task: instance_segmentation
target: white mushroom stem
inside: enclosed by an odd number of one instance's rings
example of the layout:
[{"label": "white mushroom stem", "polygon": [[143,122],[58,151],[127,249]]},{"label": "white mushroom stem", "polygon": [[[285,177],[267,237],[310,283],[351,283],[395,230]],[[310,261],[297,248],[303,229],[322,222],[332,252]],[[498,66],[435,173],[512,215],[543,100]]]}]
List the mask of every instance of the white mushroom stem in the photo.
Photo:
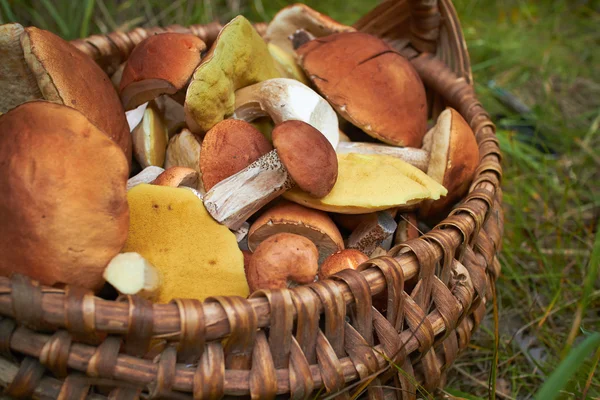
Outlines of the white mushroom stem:
[{"label": "white mushroom stem", "polygon": [[155,179],[165,171],[163,168],[155,166],[149,166],[136,175],[130,178],[127,182],[127,189],[128,191],[134,187],[140,184],[153,182]]},{"label": "white mushroom stem", "polygon": [[311,125],[322,133],[332,145],[335,150],[339,141],[339,132],[337,115],[329,103],[313,90],[300,82],[292,79],[277,78],[264,81],[238,90],[235,94],[235,110],[232,118],[250,122],[260,117],[269,116],[277,124],[289,120],[299,120]]},{"label": "white mushroom stem", "polygon": [[348,239],[346,248],[361,250],[366,255],[370,256],[377,247],[382,247],[386,252],[390,248],[397,225],[393,217],[387,211],[380,211],[371,215],[357,226]]},{"label": "white mushroom stem", "polygon": [[247,219],[269,202],[294,186],[295,184],[280,159],[276,150],[272,150],[241,171],[220,182],[211,188],[204,196],[204,204],[207,210],[216,221],[234,230],[240,228]]},{"label": "white mushroom stem", "polygon": [[114,287],[119,293],[127,295],[136,295],[153,300],[159,289],[161,281],[159,272],[153,265],[138,253],[132,252],[119,254],[112,259],[104,271],[103,275],[104,279]]},{"label": "white mushroom stem", "polygon": [[337,154],[353,153],[386,155],[395,157],[401,159],[425,172],[427,172],[430,157],[428,151],[422,149],[403,147],[398,147],[373,143],[351,142],[340,142],[336,149]]}]

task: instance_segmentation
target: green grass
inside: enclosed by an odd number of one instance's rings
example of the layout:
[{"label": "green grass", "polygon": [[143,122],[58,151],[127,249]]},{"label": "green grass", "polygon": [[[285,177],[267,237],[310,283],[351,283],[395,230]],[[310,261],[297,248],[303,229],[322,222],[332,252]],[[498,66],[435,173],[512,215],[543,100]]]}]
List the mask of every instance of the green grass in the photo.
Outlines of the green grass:
[{"label": "green grass", "polygon": [[[592,261],[592,251],[600,255],[600,244],[596,240],[600,210],[600,50],[600,7],[598,1],[554,0],[521,1],[513,0],[455,0],[470,51],[477,91],[484,105],[496,117],[499,138],[504,155],[504,196],[506,217],[505,234],[501,259],[503,270],[497,286],[500,325],[497,339],[490,313],[449,375],[446,392],[466,398],[488,398],[488,379],[494,363],[494,342],[499,343],[496,373],[496,393],[498,398],[530,398],[547,381],[557,382],[552,375],[562,360],[566,360],[571,375],[558,398],[592,398],[600,396],[600,374],[596,368],[600,354],[593,350],[577,352],[585,338],[600,330],[600,284],[597,255]],[[282,0],[112,1],[107,0],[69,1],[0,0],[0,19],[5,22],[14,20],[52,30],[68,39],[141,25],[206,23],[219,16],[223,22],[241,12],[256,21],[267,20],[280,8],[291,2]],[[306,1],[306,3],[345,23],[351,23],[374,6],[375,2],[363,0]],[[532,109],[528,122],[532,127],[527,135],[513,128],[523,122],[501,104],[490,84],[492,80],[499,87],[512,93]],[[569,363],[574,356],[581,367],[576,369]]]}]

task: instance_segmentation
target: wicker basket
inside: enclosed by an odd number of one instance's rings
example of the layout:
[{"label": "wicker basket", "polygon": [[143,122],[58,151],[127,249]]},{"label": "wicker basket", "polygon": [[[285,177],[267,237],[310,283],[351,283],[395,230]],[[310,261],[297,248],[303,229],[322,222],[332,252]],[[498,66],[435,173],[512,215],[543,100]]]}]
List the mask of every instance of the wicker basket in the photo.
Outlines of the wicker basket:
[{"label": "wicker basket", "polygon": [[[427,86],[433,118],[448,104],[458,110],[472,126],[479,146],[480,163],[468,195],[443,222],[421,237],[396,247],[388,255],[368,261],[361,271],[343,271],[331,279],[288,290],[256,292],[250,298],[220,297],[201,302],[188,299],[154,305],[133,296],[109,302],[79,288],[58,289],[43,287],[22,276],[0,279],[0,382],[8,395],[19,398],[101,399],[174,398],[215,399],[230,396],[309,398],[330,393],[345,399],[365,391],[372,398],[416,399],[419,385],[429,392],[443,385],[447,369],[466,346],[485,313],[486,302],[492,295],[500,267],[497,257],[503,230],[500,182],[501,176],[500,153],[492,122],[476,98],[471,83],[469,59],[458,20],[450,0],[387,0],[354,25],[360,30],[384,37],[412,62]],[[96,60],[108,73],[125,60],[135,45],[152,33],[167,30],[193,32],[211,45],[221,27],[217,23],[203,26],[136,29],[128,33],[114,33],[72,42]],[[384,316],[371,306],[373,297],[388,302]],[[264,33],[265,24],[256,24],[257,31]]]}]

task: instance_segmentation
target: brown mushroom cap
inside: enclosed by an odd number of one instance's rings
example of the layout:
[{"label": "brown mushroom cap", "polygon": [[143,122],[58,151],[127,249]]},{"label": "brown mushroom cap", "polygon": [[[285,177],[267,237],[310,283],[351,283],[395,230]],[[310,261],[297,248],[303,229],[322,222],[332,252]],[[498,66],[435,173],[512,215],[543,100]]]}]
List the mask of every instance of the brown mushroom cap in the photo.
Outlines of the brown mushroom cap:
[{"label": "brown mushroom cap", "polygon": [[208,131],[203,140],[200,155],[200,167],[205,190],[209,190],[218,183],[242,170],[265,154],[272,150],[272,146],[259,131],[248,122],[230,119],[221,121]]},{"label": "brown mushroom cap", "polygon": [[312,241],[299,235],[288,233],[279,233],[268,238],[259,245],[254,252],[250,261],[247,272],[247,280],[251,292],[261,289],[279,289],[288,287],[295,284],[304,284],[313,282],[316,276],[318,268],[318,250]]},{"label": "brown mushroom cap", "polygon": [[160,174],[152,183],[155,185],[175,187],[184,186],[196,189],[198,188],[199,175],[198,172],[191,168],[178,166],[174,166],[167,169]]},{"label": "brown mushroom cap", "polygon": [[34,101],[20,105],[0,117],[0,193],[0,249],[0,274],[6,276],[15,273],[25,274],[47,285],[63,283],[96,289],[103,284],[102,272],[113,257],[120,252],[127,238],[129,215],[126,194],[128,166],[121,149],[83,115],[72,108],[44,101]]},{"label": "brown mushroom cap", "polygon": [[439,115],[436,125],[427,135],[423,147],[430,152],[430,159],[427,174],[448,189],[448,195],[435,201],[425,203],[420,210],[421,215],[430,217],[442,214],[465,194],[469,187],[479,161],[479,151],[475,136],[470,126],[458,112],[452,108],[448,108]]},{"label": "brown mushroom cap", "polygon": [[365,33],[357,32],[349,32],[335,34],[311,41],[298,48],[299,63],[318,90],[334,107],[343,117],[372,136],[384,142],[395,145],[411,147],[421,147],[422,139],[426,132],[427,116],[427,102],[424,86],[418,74],[408,61],[381,39]]},{"label": "brown mushroom cap", "polygon": [[122,102],[127,110],[132,109],[163,94],[173,94],[185,87],[189,81],[195,69],[200,63],[201,53],[206,47],[205,43],[199,38],[191,34],[169,32],[151,36],[145,39],[135,47],[127,61],[120,83],[120,90]]},{"label": "brown mushroom cap", "polygon": [[289,120],[281,123],[275,127],[272,133],[273,143],[281,160],[292,178],[300,189],[315,197],[320,198],[325,196],[331,191],[337,179],[338,167],[335,150],[325,136],[315,128],[304,122],[297,120]]},{"label": "brown mushroom cap", "polygon": [[122,105],[110,79],[92,59],[64,40],[51,32],[28,26],[22,39],[24,55],[32,71],[37,78],[40,89],[45,99],[75,108],[83,114],[104,133],[119,145],[124,152],[129,163],[131,159],[132,144],[130,132]]},{"label": "brown mushroom cap", "polygon": [[369,257],[360,251],[355,249],[345,249],[329,256],[321,266],[318,276],[321,281],[338,272],[347,269],[351,269],[356,270],[360,264],[367,261]]},{"label": "brown mushroom cap", "polygon": [[248,235],[248,245],[250,250],[254,251],[262,241],[273,235],[283,232],[298,234],[311,240],[317,247],[319,251],[319,263],[323,262],[330,255],[340,250],[344,249],[344,241],[338,229],[329,216],[324,212],[312,209],[293,203],[286,201],[282,201],[266,211],[254,222],[250,228]]}]

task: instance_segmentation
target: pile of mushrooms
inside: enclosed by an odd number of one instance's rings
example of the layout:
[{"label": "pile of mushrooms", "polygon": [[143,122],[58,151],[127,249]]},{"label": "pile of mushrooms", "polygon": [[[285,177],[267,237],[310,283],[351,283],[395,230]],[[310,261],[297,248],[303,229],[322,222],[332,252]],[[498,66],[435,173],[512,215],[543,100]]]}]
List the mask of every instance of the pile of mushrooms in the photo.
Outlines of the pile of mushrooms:
[{"label": "pile of mushrooms", "polygon": [[[468,190],[480,156],[473,132],[462,116],[450,107],[429,123],[425,87],[410,62],[379,38],[355,30],[299,3],[279,11],[262,38],[242,15],[225,25],[209,49],[202,40],[190,34],[169,32],[149,36],[137,45],[115,74],[109,78],[91,59],[52,33],[15,24],[0,25],[0,50],[5,56],[0,75],[0,189],[5,195],[0,200],[0,275],[22,273],[48,285],[76,284],[97,291],[107,284],[122,294],[142,296],[163,303],[182,297],[201,299],[225,295],[247,296],[255,290],[283,288],[322,280],[344,269],[356,269],[368,259],[386,254],[393,246],[416,238],[449,212]],[[364,142],[353,141],[341,130],[347,127],[363,132]]]}]

